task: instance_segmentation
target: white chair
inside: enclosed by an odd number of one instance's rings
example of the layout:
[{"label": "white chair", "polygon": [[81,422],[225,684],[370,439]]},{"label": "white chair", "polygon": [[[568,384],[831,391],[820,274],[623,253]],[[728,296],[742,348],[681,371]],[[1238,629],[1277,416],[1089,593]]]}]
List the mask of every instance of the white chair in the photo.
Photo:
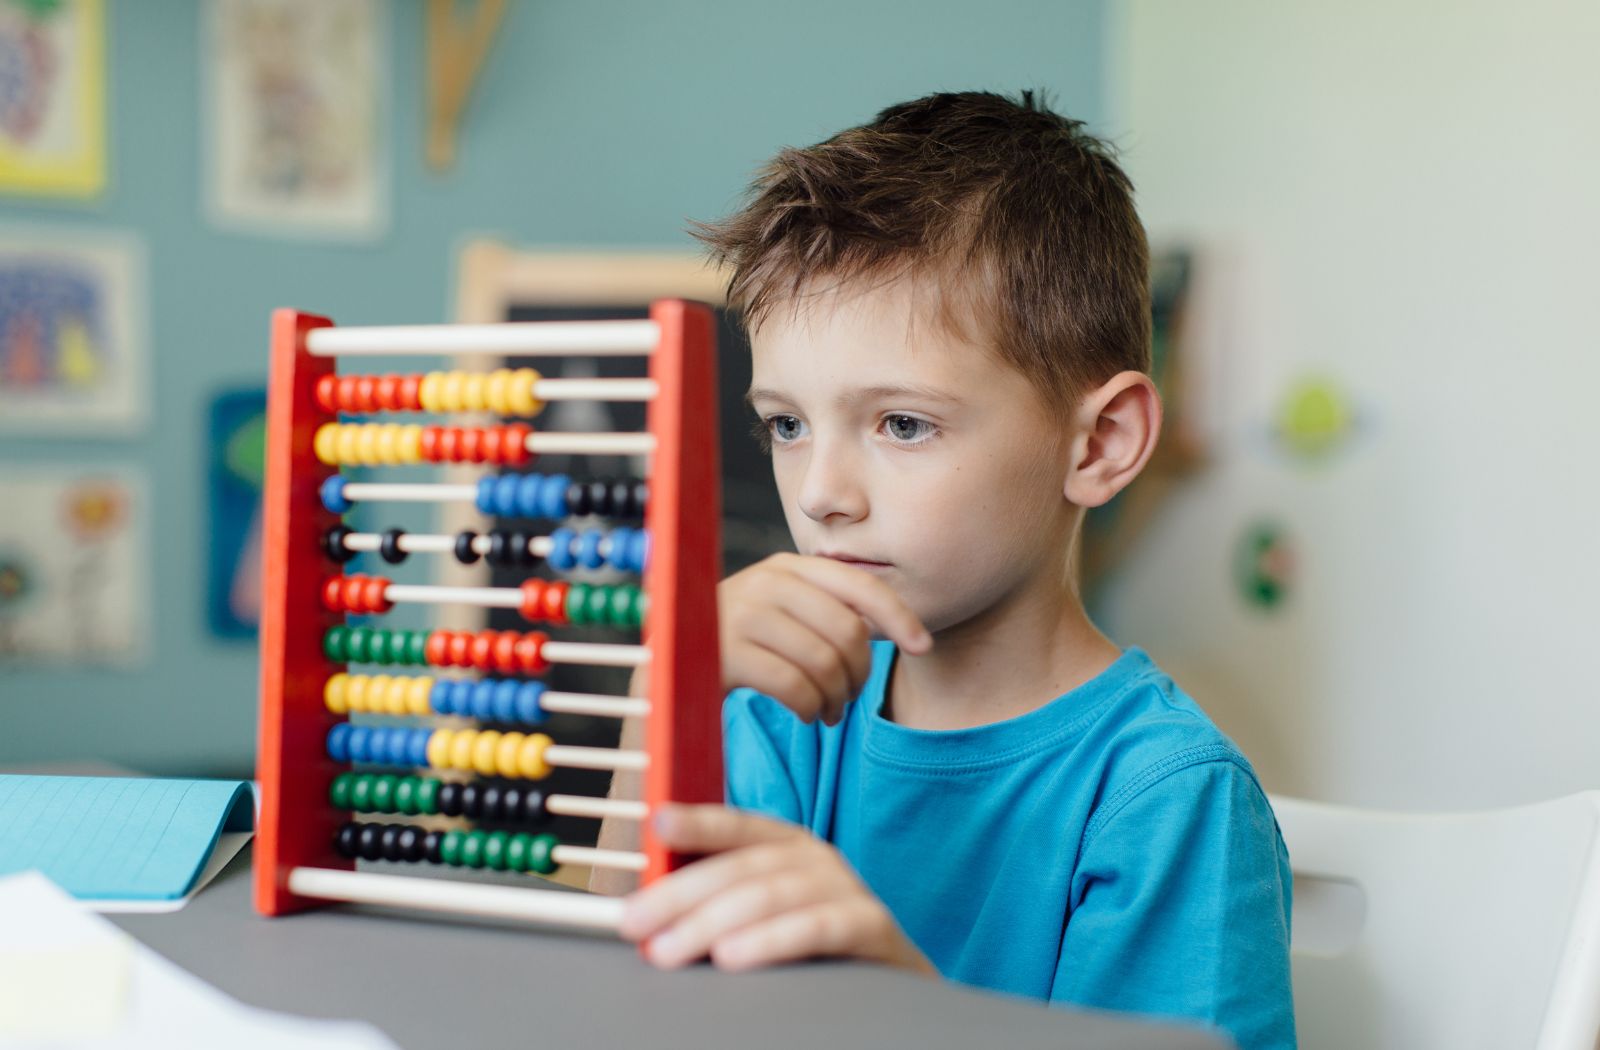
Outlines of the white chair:
[{"label": "white chair", "polygon": [[1461,814],[1391,814],[1276,797],[1272,799],[1295,874],[1292,955],[1297,1022],[1302,1050],[1595,1050],[1600,1032],[1600,791],[1590,791],[1534,805]]}]

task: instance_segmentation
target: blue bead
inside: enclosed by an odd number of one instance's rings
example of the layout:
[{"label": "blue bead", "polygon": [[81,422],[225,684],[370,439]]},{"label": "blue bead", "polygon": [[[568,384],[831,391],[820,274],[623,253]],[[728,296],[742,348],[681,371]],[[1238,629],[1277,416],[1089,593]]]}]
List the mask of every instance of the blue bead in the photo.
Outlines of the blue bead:
[{"label": "blue bead", "polygon": [[493,691],[493,680],[481,680],[476,683],[472,693],[470,714],[473,718],[486,721],[492,719]]},{"label": "blue bead", "polygon": [[517,502],[519,488],[519,479],[517,475],[507,474],[493,479],[494,495],[492,502],[494,516],[505,517],[515,517],[518,511]]},{"label": "blue bead", "polygon": [[427,753],[432,731],[427,729],[418,729],[413,731],[410,738],[406,764],[413,767],[429,767],[429,762]]},{"label": "blue bead", "polygon": [[495,478],[491,476],[484,476],[478,480],[476,488],[475,505],[479,513],[492,516],[495,512]]},{"label": "blue bead", "polygon": [[564,572],[569,571],[574,567],[573,542],[575,537],[572,529],[559,528],[550,533],[552,548],[546,561],[551,568]]},{"label": "blue bead", "polygon": [[545,683],[533,681],[521,682],[516,695],[516,721],[532,725],[542,724],[548,716],[542,707],[542,696],[546,689]]},{"label": "blue bead", "polygon": [[351,761],[349,743],[350,734],[354,727],[349,722],[341,722],[330,729],[326,738],[326,746],[328,757],[337,762],[346,763]]},{"label": "blue bead", "polygon": [[441,679],[436,679],[429,692],[429,705],[434,714],[445,715],[450,713],[449,705],[451,692],[450,688],[451,684],[449,680]]},{"label": "blue bead", "polygon": [[335,474],[327,478],[320,487],[320,498],[325,508],[332,513],[342,515],[348,512],[352,506],[351,502],[345,498],[344,493],[345,480],[342,475]]},{"label": "blue bead", "polygon": [[507,679],[496,682],[493,691],[493,717],[496,722],[512,722],[516,720],[516,704],[519,682]]},{"label": "blue bead", "polygon": [[624,570],[628,569],[630,565],[629,555],[631,536],[635,530],[625,526],[620,526],[610,530],[608,550],[606,561],[612,567]]},{"label": "blue bead", "polygon": [[371,744],[372,728],[364,726],[352,726],[348,738],[348,746],[349,760],[353,762],[362,763],[372,762],[371,751]]},{"label": "blue bead", "polygon": [[404,744],[403,731],[393,727],[375,727],[371,741],[372,761],[385,765],[398,765],[395,753],[397,742],[403,755]]},{"label": "blue bead", "polygon": [[516,493],[514,501],[514,517],[535,518],[540,516],[540,483],[543,476],[535,474],[511,475],[516,480]]},{"label": "blue bead", "polygon": [[539,498],[540,514],[544,517],[557,520],[567,517],[568,513],[566,494],[570,484],[570,478],[562,473],[544,478]]},{"label": "blue bead", "polygon": [[628,557],[628,568],[633,572],[643,573],[647,566],[649,558],[650,542],[650,534],[645,530],[641,529],[634,532],[630,539]]},{"label": "blue bead", "polygon": [[599,528],[592,528],[583,531],[579,538],[577,557],[580,564],[587,569],[598,569],[605,563],[599,551],[600,543],[604,534]]}]

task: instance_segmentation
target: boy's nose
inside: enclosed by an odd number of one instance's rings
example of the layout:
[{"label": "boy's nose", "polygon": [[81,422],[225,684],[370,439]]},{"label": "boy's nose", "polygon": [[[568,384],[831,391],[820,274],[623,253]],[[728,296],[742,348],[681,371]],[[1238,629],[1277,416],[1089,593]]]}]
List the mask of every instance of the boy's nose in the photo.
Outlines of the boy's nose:
[{"label": "boy's nose", "polygon": [[842,519],[852,521],[865,516],[867,509],[866,494],[846,459],[818,447],[810,457],[798,494],[798,506],[807,517],[818,522]]}]

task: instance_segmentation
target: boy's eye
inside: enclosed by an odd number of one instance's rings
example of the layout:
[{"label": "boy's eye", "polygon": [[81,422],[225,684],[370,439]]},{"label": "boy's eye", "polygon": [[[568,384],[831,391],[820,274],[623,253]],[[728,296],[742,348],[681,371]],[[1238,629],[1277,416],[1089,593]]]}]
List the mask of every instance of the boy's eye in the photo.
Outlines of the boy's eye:
[{"label": "boy's eye", "polygon": [[762,420],[759,426],[757,435],[765,445],[790,443],[805,435],[805,424],[796,417],[789,415],[773,415]]},{"label": "boy's eye", "polygon": [[925,420],[907,415],[892,415],[884,418],[882,427],[890,438],[905,444],[915,444],[928,439],[934,428],[932,424]]}]

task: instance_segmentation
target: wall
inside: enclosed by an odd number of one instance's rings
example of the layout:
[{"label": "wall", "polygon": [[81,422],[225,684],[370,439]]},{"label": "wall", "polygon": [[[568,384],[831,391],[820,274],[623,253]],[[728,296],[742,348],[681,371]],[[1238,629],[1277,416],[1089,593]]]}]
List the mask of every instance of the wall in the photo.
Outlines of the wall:
[{"label": "wall", "polygon": [[422,323],[449,320],[454,248],[470,233],[494,234],[527,246],[689,246],[684,220],[725,213],[760,162],[781,145],[807,143],[869,117],[882,105],[935,90],[1042,87],[1068,112],[1096,121],[1102,113],[1102,4],[1097,0],[1052,3],[1000,0],[980,6],[955,0],[864,4],[819,0],[803,5],[721,0],[675,5],[632,1],[513,4],[471,107],[457,169],[444,179],[431,176],[421,163],[422,4],[391,5],[393,221],[387,237],[370,246],[281,241],[213,231],[201,216],[199,9],[194,2],[110,2],[111,191],[89,209],[0,201],[0,221],[130,231],[146,241],[155,411],[148,429],[125,443],[0,438],[0,465],[112,458],[140,464],[150,477],[154,502],[150,605],[156,617],[150,664],[128,673],[86,670],[0,670],[0,763],[96,758],[157,772],[237,772],[248,768],[253,752],[256,663],[250,646],[215,642],[205,629],[205,407],[214,391],[264,379],[267,314],[276,305],[293,305],[328,313],[343,323]]}]

